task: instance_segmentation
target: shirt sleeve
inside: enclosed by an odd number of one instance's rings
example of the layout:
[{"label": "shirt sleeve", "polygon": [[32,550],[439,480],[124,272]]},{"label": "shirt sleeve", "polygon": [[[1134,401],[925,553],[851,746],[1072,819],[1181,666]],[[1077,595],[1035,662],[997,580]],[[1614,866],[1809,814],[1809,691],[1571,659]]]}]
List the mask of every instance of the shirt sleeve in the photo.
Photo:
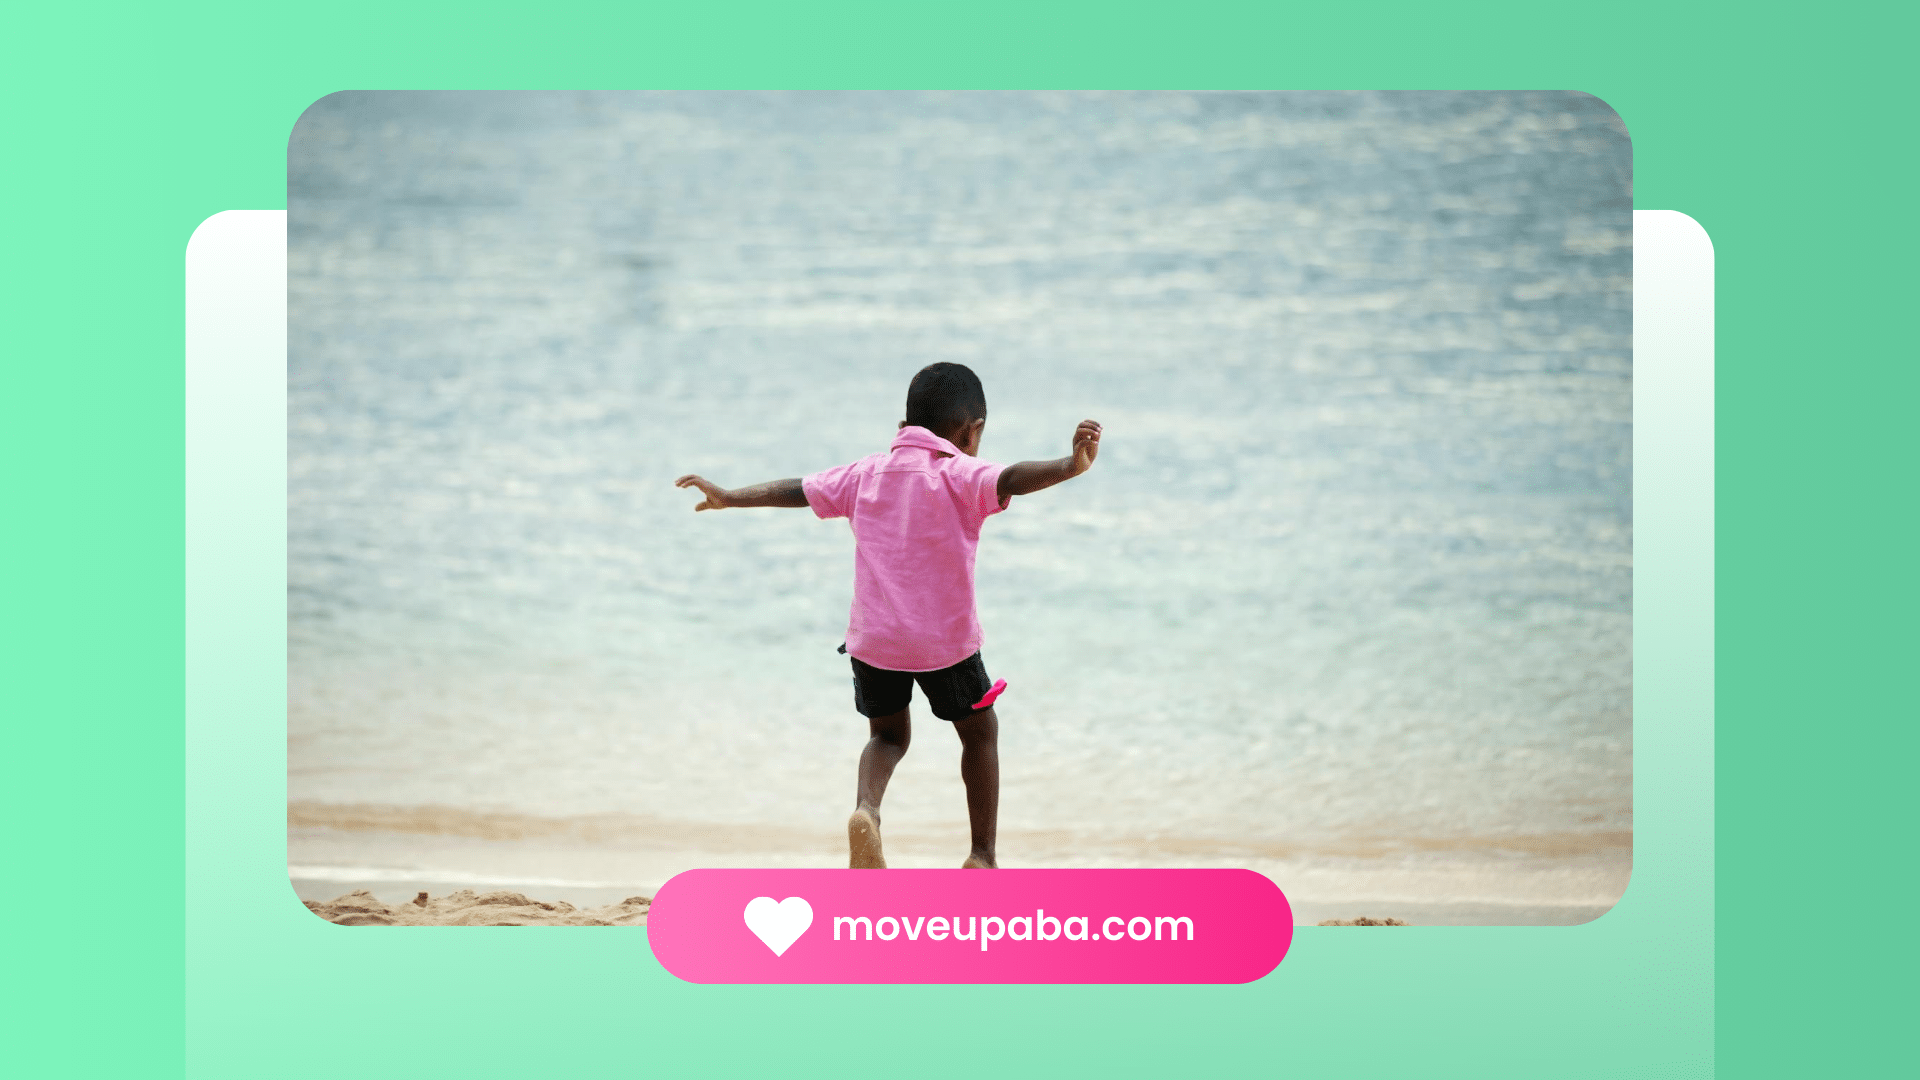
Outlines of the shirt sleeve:
[{"label": "shirt sleeve", "polygon": [[1002,463],[978,462],[967,476],[966,497],[969,505],[982,519],[1005,510],[1007,505],[999,499],[997,490],[999,477],[1006,467]]},{"label": "shirt sleeve", "polygon": [[852,503],[857,495],[856,462],[807,475],[802,479],[803,491],[812,510],[822,520],[849,516]]}]

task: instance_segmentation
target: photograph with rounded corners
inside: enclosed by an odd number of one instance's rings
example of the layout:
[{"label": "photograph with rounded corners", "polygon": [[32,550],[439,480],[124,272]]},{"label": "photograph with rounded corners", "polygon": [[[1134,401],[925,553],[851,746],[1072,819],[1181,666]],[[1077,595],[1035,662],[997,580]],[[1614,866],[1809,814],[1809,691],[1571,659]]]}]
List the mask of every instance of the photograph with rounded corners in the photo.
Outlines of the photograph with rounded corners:
[{"label": "photograph with rounded corners", "polygon": [[1626,891],[1632,853],[1632,184],[1629,133],[1607,103],[1579,92],[1209,93],[343,92],[312,104],[291,132],[288,163],[288,875],[309,910],[345,925],[643,925],[654,890],[688,868],[1251,868],[1281,886],[1300,925],[1574,925],[1601,917]]}]

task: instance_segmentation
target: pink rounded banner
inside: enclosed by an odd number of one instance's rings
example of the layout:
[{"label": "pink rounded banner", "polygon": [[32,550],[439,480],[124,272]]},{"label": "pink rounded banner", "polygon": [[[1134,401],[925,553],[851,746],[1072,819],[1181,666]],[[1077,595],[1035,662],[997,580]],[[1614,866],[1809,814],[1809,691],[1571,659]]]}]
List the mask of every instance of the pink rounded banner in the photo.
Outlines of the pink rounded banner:
[{"label": "pink rounded banner", "polygon": [[1288,902],[1276,884],[1254,871],[1232,869],[1001,870],[728,870],[690,870],[671,879],[657,892],[648,914],[648,939],[662,966],[682,980],[700,983],[1244,983],[1263,977],[1280,964],[1290,945],[1294,924]]}]

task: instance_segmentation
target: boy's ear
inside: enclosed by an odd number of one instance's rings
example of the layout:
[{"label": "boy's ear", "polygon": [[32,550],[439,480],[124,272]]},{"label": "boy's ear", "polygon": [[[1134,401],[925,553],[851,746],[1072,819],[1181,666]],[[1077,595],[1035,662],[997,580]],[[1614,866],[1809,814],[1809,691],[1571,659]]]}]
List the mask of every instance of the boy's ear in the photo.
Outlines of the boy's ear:
[{"label": "boy's ear", "polygon": [[898,425],[897,430],[903,429],[908,425],[907,421],[903,419]]}]

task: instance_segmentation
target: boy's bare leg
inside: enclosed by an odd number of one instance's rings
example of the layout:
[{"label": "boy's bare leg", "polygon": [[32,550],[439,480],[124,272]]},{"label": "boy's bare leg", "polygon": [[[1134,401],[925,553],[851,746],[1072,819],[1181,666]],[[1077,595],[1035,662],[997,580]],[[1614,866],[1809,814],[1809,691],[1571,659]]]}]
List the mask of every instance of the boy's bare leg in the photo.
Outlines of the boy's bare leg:
[{"label": "boy's bare leg", "polygon": [[992,707],[953,723],[962,743],[961,772],[967,795],[972,848],[962,868],[997,868],[995,852],[999,782],[997,746],[997,715]]},{"label": "boy's bare leg", "polygon": [[886,868],[881,841],[879,808],[892,773],[910,745],[910,716],[907,708],[892,714],[870,720],[870,738],[861,755],[855,812],[848,821],[850,868]]}]

